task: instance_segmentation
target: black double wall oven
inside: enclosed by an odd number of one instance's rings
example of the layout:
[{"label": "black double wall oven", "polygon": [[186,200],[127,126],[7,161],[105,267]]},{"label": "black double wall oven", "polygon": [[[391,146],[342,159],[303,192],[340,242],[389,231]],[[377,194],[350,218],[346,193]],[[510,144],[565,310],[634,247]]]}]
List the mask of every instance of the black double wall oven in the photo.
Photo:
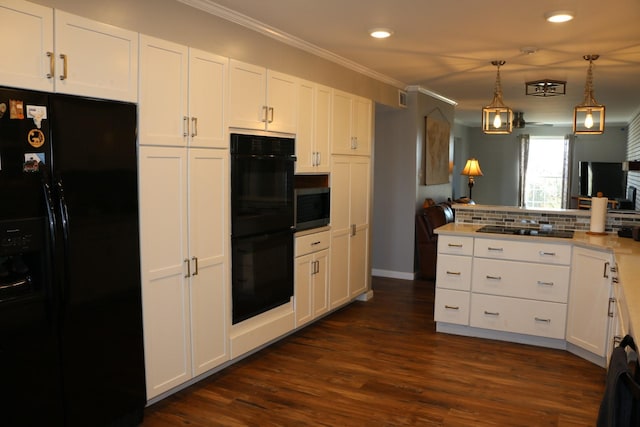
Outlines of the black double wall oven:
[{"label": "black double wall oven", "polygon": [[283,304],[288,303],[293,295],[294,223],[294,184],[295,138],[258,135],[249,135],[233,133],[231,137],[231,202],[232,250],[232,324],[238,323]]}]

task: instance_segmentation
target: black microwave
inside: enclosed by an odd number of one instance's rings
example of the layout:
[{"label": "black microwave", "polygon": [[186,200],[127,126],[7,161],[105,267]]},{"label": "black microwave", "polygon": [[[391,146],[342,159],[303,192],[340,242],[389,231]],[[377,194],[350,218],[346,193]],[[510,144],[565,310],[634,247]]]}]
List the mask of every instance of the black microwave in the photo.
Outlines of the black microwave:
[{"label": "black microwave", "polygon": [[330,220],[330,188],[326,187],[320,187],[316,188],[305,188],[295,189],[295,211],[296,223],[295,225],[296,231],[311,229],[328,225]]}]

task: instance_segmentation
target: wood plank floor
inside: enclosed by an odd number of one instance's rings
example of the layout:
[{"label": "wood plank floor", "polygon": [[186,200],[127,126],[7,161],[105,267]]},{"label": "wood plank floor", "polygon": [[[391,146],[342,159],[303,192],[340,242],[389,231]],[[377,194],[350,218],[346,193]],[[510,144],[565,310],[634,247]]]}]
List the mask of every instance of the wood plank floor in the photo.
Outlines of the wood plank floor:
[{"label": "wood plank floor", "polygon": [[356,302],[246,359],[146,409],[143,427],[210,426],[536,426],[594,426],[605,381],[605,370],[564,351],[436,333],[433,318],[433,282],[373,278],[374,298],[367,302]]}]

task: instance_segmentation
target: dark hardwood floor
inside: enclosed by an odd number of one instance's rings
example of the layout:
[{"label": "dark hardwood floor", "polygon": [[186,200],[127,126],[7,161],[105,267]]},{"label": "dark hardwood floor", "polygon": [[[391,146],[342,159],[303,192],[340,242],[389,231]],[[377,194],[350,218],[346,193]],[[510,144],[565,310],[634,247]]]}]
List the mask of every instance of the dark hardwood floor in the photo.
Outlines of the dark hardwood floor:
[{"label": "dark hardwood floor", "polygon": [[433,318],[434,286],[432,282],[373,278],[374,298],[367,302],[356,302],[228,368],[146,409],[143,427],[208,426],[540,426],[594,426],[605,382],[605,370],[564,351],[436,333]]}]

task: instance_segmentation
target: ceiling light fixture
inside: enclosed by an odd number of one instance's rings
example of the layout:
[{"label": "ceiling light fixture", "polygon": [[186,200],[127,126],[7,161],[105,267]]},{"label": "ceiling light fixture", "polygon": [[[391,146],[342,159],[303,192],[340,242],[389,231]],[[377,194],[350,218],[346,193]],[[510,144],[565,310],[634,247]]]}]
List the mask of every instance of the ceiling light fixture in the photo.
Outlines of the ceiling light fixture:
[{"label": "ceiling light fixture", "polygon": [[582,103],[574,108],[573,130],[575,134],[601,134],[604,132],[605,110],[605,106],[597,103],[594,97],[593,80],[593,73],[592,68],[593,62],[599,58],[599,55],[584,55],[583,59],[588,60],[589,64],[584,93],[584,99]]},{"label": "ceiling light fixture", "polygon": [[566,95],[566,81],[546,79],[541,80],[531,81],[525,83],[526,88],[524,93],[527,95],[543,97],[555,96],[562,95]]},{"label": "ceiling light fixture", "polygon": [[389,29],[385,28],[373,28],[375,29],[371,29],[369,33],[371,37],[375,38],[382,39],[390,37],[393,33],[393,31]]},{"label": "ceiling light fixture", "polygon": [[574,18],[574,13],[570,11],[563,10],[561,11],[556,11],[550,12],[545,14],[545,18],[548,22],[555,23],[562,23],[570,21]]},{"label": "ceiling light fixture", "polygon": [[500,61],[492,61],[491,64],[497,67],[497,72],[493,99],[491,104],[482,108],[482,129],[485,134],[510,134],[512,131],[513,111],[503,103],[500,79],[500,67],[507,62],[500,59]]}]

